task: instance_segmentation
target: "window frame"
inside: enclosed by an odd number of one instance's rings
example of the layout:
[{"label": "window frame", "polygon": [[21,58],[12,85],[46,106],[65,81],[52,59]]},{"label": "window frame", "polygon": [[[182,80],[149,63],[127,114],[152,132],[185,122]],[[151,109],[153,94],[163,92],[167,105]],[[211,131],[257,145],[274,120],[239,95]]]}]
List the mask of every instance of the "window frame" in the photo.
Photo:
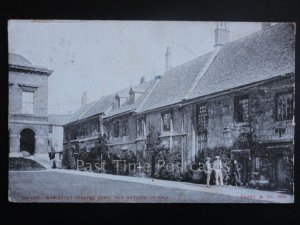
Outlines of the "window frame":
[{"label": "window frame", "polygon": [[120,125],[121,123],[121,134],[119,134],[123,137],[129,136],[128,135],[129,130],[129,126],[128,122],[129,124],[129,119],[122,119]]},{"label": "window frame", "polygon": [[[196,105],[197,109],[196,107],[196,120],[197,130],[200,132],[206,132],[208,128],[208,106],[207,102],[203,103],[200,103]],[[201,118],[202,118],[205,123],[203,126],[200,126],[200,115],[202,114]],[[201,112],[201,107],[205,107],[205,113]]]},{"label": "window frame", "polygon": [[52,134],[53,132],[53,125],[49,125],[48,129],[48,133]]},{"label": "window frame", "polygon": [[[165,111],[161,113],[161,127],[162,133],[167,133],[171,132],[172,128],[172,112],[170,111]],[[165,122],[164,117],[165,115],[169,115],[169,129],[167,130],[165,130],[165,125],[164,120]]]},{"label": "window frame", "polygon": [[[145,135],[145,117],[141,116],[143,117],[137,117],[137,137],[144,137]],[[141,121],[141,131],[139,125],[139,121]]]},{"label": "window frame", "polygon": [[[34,91],[32,90],[22,90],[22,114],[28,114],[33,115],[34,113]],[[28,94],[29,94],[33,95],[29,98],[32,98],[32,101],[29,101],[28,98],[29,97]]]},{"label": "window frame", "polygon": [[112,136],[116,138],[120,136],[120,124],[119,120],[116,120],[112,122],[112,130],[113,130],[112,134],[113,134]]},{"label": "window frame", "polygon": [[[280,92],[275,94],[275,117],[274,115],[275,121],[288,121],[293,119],[294,115],[294,109],[295,111],[294,105],[295,99],[294,101],[294,96],[293,91],[283,91],[285,92]],[[279,108],[279,97],[283,96],[285,95],[291,95],[292,98],[291,99],[292,101],[290,115],[286,115],[286,118],[282,118],[280,119],[278,114]],[[287,110],[287,105],[286,108]]]},{"label": "window frame", "polygon": [[[250,118],[250,99],[249,94],[242,94],[244,95],[240,95],[234,96],[234,121],[238,123],[245,123],[249,122]],[[247,100],[247,119],[245,119],[244,114],[244,109],[243,104],[239,104],[241,103],[239,102],[243,100]],[[237,110],[242,110],[241,115],[242,120],[240,120],[240,116]],[[237,107],[238,105],[238,109]]]}]

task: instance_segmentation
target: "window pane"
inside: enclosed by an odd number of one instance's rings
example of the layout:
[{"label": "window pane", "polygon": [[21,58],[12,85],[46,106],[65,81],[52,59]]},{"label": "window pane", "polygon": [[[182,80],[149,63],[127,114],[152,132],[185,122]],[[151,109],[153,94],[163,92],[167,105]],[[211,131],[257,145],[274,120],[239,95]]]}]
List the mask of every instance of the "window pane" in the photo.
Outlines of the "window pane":
[{"label": "window pane", "polygon": [[198,128],[201,132],[201,130],[205,130],[207,129],[208,117],[207,109],[207,105],[206,104],[204,105],[200,105],[198,109]]},{"label": "window pane", "polygon": [[236,96],[234,102],[234,107],[235,113],[234,111],[235,116],[235,120],[238,122],[245,122],[249,120],[249,101],[248,96]]},{"label": "window pane", "polygon": [[142,137],[144,135],[144,131],[143,118],[138,118],[137,123],[137,129],[138,137]]},{"label": "window pane", "polygon": [[33,114],[33,103],[34,105],[33,98],[33,92],[27,91],[23,91],[22,94],[22,113],[27,114]]},{"label": "window pane", "polygon": [[165,132],[170,131],[171,119],[171,115],[170,113],[167,113],[163,114],[162,118],[163,120],[163,131]]},{"label": "window pane", "polygon": [[292,119],[293,115],[293,95],[291,94],[282,94],[277,97],[277,120],[288,120]]}]

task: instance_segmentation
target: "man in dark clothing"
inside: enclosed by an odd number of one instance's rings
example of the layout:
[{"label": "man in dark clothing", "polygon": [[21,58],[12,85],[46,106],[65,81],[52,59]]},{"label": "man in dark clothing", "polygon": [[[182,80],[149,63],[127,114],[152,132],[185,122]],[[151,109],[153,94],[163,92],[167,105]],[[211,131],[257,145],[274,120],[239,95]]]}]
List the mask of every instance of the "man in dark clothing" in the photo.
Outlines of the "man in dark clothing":
[{"label": "man in dark clothing", "polygon": [[55,159],[55,153],[54,149],[51,149],[51,152],[49,152],[50,165],[52,169],[53,167],[53,169],[56,168]]},{"label": "man in dark clothing", "polygon": [[233,163],[232,168],[233,184],[233,185],[238,186],[238,185],[241,186],[242,184],[241,180],[240,179],[240,168],[239,168],[237,160],[234,160]]}]

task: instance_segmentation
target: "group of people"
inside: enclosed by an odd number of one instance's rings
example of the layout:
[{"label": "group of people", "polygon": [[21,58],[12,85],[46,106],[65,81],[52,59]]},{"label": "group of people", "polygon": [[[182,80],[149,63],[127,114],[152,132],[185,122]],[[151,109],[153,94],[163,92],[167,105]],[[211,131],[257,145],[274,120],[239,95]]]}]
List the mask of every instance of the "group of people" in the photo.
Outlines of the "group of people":
[{"label": "group of people", "polygon": [[[220,158],[220,156],[216,156],[215,159],[211,165],[211,160],[208,156],[207,159],[206,157],[204,170],[205,172],[207,177],[206,178],[206,184],[208,188],[210,186],[210,182],[212,171],[216,172],[215,173],[215,181],[217,186],[221,185],[222,186],[224,185],[223,180],[223,171],[222,173],[223,168],[223,164]],[[231,171],[233,183],[235,186],[240,185],[241,187],[242,183],[240,179],[240,168],[239,168],[237,160],[233,160],[232,166],[230,167]]]}]

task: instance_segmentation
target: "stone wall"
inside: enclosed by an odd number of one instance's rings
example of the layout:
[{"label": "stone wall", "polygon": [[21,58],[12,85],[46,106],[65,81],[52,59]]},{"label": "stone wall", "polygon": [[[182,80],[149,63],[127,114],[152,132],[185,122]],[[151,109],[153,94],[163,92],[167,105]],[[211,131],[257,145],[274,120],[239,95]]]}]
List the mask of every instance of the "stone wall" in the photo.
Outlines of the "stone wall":
[{"label": "stone wall", "polygon": [[[21,131],[27,128],[32,130],[35,134],[35,154],[45,154],[49,151],[48,138],[48,76],[35,74],[28,72],[23,72],[9,71],[9,118],[10,146],[10,156],[20,156],[20,135]],[[35,88],[34,95],[34,107],[32,115],[22,114],[22,89],[21,85],[24,85]]]}]

